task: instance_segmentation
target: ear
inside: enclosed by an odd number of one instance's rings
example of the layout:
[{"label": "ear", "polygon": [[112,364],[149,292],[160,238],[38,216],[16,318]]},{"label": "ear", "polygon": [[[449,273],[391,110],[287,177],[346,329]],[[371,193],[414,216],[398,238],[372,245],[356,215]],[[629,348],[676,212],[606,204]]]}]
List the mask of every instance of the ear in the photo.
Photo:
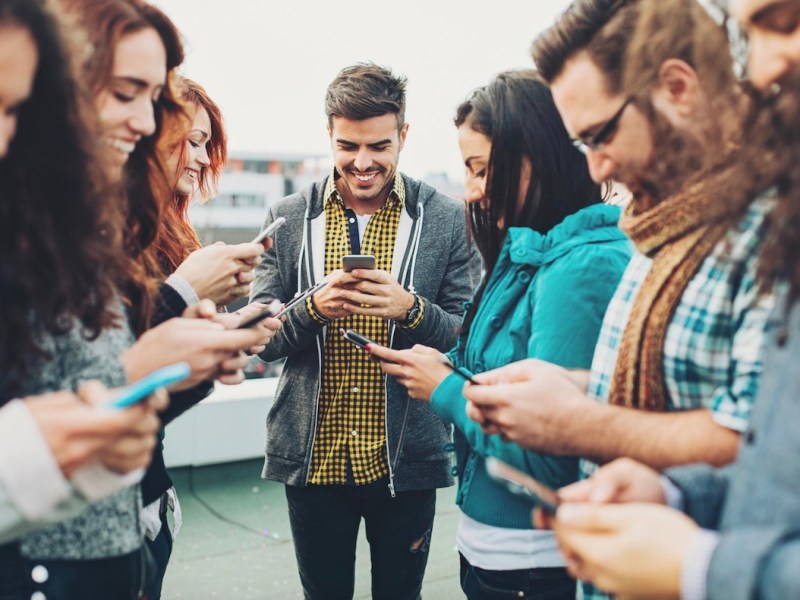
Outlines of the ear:
[{"label": "ear", "polygon": [[652,94],[653,106],[673,123],[685,122],[691,119],[702,99],[702,92],[696,71],[689,64],[682,60],[674,58],[670,58],[663,62],[659,69],[658,83]]},{"label": "ear", "polygon": [[409,127],[409,123],[405,122],[399,132],[399,151],[403,149]]}]

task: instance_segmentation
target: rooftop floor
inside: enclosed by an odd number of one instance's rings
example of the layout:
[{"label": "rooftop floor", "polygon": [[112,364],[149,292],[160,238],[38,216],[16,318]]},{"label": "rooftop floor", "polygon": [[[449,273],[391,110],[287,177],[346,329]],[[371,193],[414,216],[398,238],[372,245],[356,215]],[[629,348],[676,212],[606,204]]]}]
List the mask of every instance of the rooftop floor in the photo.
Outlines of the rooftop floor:
[{"label": "rooftop floor", "polygon": [[[280,599],[303,598],[294,555],[283,485],[260,479],[261,459],[211,466],[171,469],[183,512],[183,526],[177,539],[164,583],[162,600],[253,599]],[[422,597],[445,599],[462,597],[458,577],[458,557],[455,547],[455,534],[459,513],[454,503],[455,487],[439,490],[436,517]],[[357,549],[355,599],[370,599],[370,568],[368,547],[362,528]]]}]

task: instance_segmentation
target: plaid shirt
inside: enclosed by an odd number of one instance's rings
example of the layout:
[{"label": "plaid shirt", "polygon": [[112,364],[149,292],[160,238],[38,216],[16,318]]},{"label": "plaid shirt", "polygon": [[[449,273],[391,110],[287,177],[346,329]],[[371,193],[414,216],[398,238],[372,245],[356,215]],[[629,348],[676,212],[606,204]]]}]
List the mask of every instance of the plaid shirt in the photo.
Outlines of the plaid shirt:
[{"label": "plaid shirt", "polygon": [[[759,252],[766,233],[766,216],[774,204],[768,197],[754,201],[745,215],[713,249],[685,290],[668,326],[663,352],[668,411],[704,408],[712,411],[716,422],[735,431],[743,432],[749,420],[762,369],[762,353],[768,321],[774,302],[774,294],[759,295],[756,273]],[[590,398],[607,403],[619,348],[634,301],[651,265],[651,260],[638,253],[633,257],[607,310],[594,354],[588,391]],[[584,599],[609,598],[590,585],[584,584]],[[582,461],[582,477],[588,477],[597,468],[592,462]]]},{"label": "plaid shirt", "polygon": [[[348,461],[352,470],[352,480],[357,484],[367,484],[388,475],[385,441],[385,378],[378,363],[369,360],[367,353],[345,340],[338,333],[339,328],[352,329],[383,345],[388,345],[388,327],[386,321],[378,317],[351,315],[334,321],[329,327],[334,334],[326,336],[317,428],[312,457],[310,483],[326,485],[347,483]],[[400,217],[405,204],[405,187],[401,176],[397,172],[392,190],[385,204],[369,220],[361,245],[361,253],[376,255],[376,268],[391,272],[393,251]],[[326,218],[325,273],[341,268],[342,257],[351,253],[345,205],[335,186],[335,174],[329,178],[324,194]],[[309,299],[305,305],[314,319],[328,324],[314,309]]]}]

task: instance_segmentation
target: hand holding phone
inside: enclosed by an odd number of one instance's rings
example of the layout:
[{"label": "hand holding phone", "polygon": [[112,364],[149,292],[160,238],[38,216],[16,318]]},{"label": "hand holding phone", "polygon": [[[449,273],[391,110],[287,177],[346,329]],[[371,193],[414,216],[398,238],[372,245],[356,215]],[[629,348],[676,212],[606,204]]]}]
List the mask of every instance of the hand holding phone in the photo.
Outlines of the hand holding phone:
[{"label": "hand holding phone", "polygon": [[257,235],[252,241],[252,243],[262,243],[267,237],[271,237],[286,221],[286,217],[279,217],[266,228]]},{"label": "hand holding phone", "polygon": [[283,308],[274,316],[277,318],[281,318],[295,305],[309,296],[312,295],[327,285],[327,278],[321,279],[321,281],[297,294],[284,304]]},{"label": "hand holding phone", "polygon": [[509,491],[527,499],[534,505],[540,507],[547,513],[551,515],[555,514],[560,504],[560,500],[556,491],[537,481],[529,475],[520,471],[493,457],[488,457],[485,462],[487,472],[492,478],[506,486]]},{"label": "hand holding phone", "polygon": [[265,310],[237,326],[237,329],[242,329],[251,327],[256,325],[267,318],[278,317],[281,304],[279,300],[273,299],[269,304]]},{"label": "hand holding phone", "polygon": [[466,381],[474,385],[480,385],[471,375],[464,370],[454,365],[447,357],[448,356],[442,355],[439,361],[454,373]]},{"label": "hand holding phone", "polygon": [[111,409],[122,409],[142,401],[152,394],[157,388],[165,387],[184,380],[190,375],[191,369],[188,363],[180,362],[156,370],[122,389],[120,393],[107,403],[105,407]]}]

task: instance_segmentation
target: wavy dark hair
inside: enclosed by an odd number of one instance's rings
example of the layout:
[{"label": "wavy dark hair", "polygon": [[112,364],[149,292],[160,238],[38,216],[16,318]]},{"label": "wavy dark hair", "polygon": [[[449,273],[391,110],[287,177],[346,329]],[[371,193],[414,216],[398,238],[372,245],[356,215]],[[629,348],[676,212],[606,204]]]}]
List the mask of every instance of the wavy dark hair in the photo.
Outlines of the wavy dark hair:
[{"label": "wavy dark hair", "polygon": [[[490,273],[495,266],[509,227],[528,227],[544,235],[570,215],[585,207],[602,201],[601,187],[591,179],[585,156],[574,147],[554,103],[549,89],[534,70],[516,70],[501,73],[489,84],[476,90],[458,107],[454,121],[457,127],[466,126],[488,137],[492,144],[486,178],[487,209],[475,202],[468,205],[470,231],[481,253],[487,274],[476,293],[462,325],[462,336],[467,336]],[[523,181],[523,162],[530,161],[531,175],[529,183]],[[527,185],[523,205],[518,207],[518,196],[522,185]]]},{"label": "wavy dark hair", "polygon": [[[216,191],[220,175],[227,161],[227,135],[220,108],[210,97],[204,88],[190,79],[181,77],[177,83],[180,98],[188,112],[193,113],[202,108],[208,113],[210,124],[210,137],[206,144],[210,164],[202,170],[198,178],[198,187],[199,201],[203,202],[211,198]],[[188,207],[192,197],[188,195],[173,193],[174,200],[165,206],[162,221],[162,226],[153,247],[165,275],[174,271],[187,257],[193,251],[202,246],[188,218]],[[163,152],[165,159],[174,152],[179,152],[178,165],[172,181],[175,181],[183,171],[187,163],[187,139],[190,123],[177,140],[167,142]]]},{"label": "wavy dark hair", "polygon": [[104,173],[90,119],[92,107],[85,100],[72,74],[71,61],[59,22],[43,0],[0,0],[0,27],[17,27],[29,32],[38,50],[38,61],[31,94],[19,109],[17,130],[6,157],[0,161],[0,337],[0,369],[23,378],[32,353],[44,356],[37,340],[38,335],[57,335],[66,333],[75,318],[82,324],[85,336],[91,340],[103,329],[118,323],[119,317],[110,306],[115,293],[115,279],[123,267],[118,221],[107,205]]},{"label": "wavy dark hair", "polygon": [[124,235],[125,251],[132,260],[133,282],[147,282],[146,286],[128,285],[123,291],[129,306],[132,328],[139,333],[149,325],[155,284],[162,279],[162,271],[155,253],[148,250],[157,238],[165,205],[173,199],[172,177],[167,172],[157,149],[163,137],[175,139],[176,131],[183,129],[186,116],[175,89],[175,69],[183,62],[184,52],[179,33],[173,23],[160,9],[141,0],[60,0],[63,7],[79,26],[88,40],[91,52],[82,65],[84,81],[94,95],[101,93],[108,85],[111,78],[115,51],[118,43],[124,36],[152,28],[157,32],[165,48],[166,56],[167,81],[155,107],[156,131],[154,135],[141,139],[126,163],[123,177],[126,224]]}]

